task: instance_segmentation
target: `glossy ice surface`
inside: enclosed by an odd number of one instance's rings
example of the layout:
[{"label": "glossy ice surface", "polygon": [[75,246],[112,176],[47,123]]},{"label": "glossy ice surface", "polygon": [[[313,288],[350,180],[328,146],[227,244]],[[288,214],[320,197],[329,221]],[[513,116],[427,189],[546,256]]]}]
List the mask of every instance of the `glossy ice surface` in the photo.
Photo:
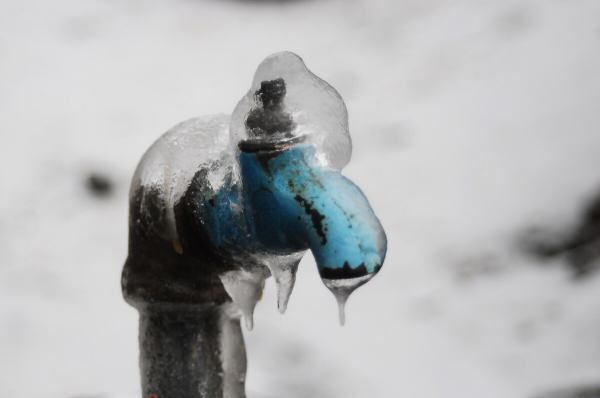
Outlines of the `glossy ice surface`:
[{"label": "glossy ice surface", "polygon": [[[175,126],[155,142],[138,165],[131,187],[131,242],[139,242],[153,235],[157,240],[151,247],[164,242],[165,250],[158,256],[176,264],[184,261],[191,274],[210,279],[216,272],[225,290],[245,316],[247,327],[252,328],[252,313],[267,275],[271,273],[280,287],[278,306],[284,312],[293,287],[297,264],[307,248],[312,251],[322,277],[331,280],[360,278],[377,273],[383,264],[387,245],[384,231],[361,190],[339,172],[351,155],[346,108],[340,96],[332,87],[309,71],[298,56],[288,51],[269,56],[258,68],[251,89],[238,104],[230,120],[223,115],[193,119]],[[123,278],[129,300],[140,294],[150,298],[153,284],[164,291],[164,281],[171,278],[168,267],[143,265],[154,260],[140,261],[138,256],[147,256],[146,244],[132,245]],[[193,297],[194,287],[185,279],[168,286],[173,293],[172,299],[167,291],[164,300],[183,299],[180,292],[187,289]]]},{"label": "glossy ice surface", "polygon": [[339,170],[349,162],[352,151],[352,147],[348,124],[348,117],[346,107],[340,95],[333,87],[310,71],[299,56],[291,52],[280,52],[267,57],[258,67],[249,91],[239,102],[233,112],[230,126],[232,142],[237,145],[240,140],[255,139],[247,127],[248,116],[253,110],[262,106],[256,93],[260,90],[261,84],[281,78],[285,83],[285,89],[286,93],[283,99],[283,111],[289,115],[293,122],[293,127],[287,134],[274,137],[275,141],[282,138],[303,137],[318,149],[319,158],[324,164]]}]

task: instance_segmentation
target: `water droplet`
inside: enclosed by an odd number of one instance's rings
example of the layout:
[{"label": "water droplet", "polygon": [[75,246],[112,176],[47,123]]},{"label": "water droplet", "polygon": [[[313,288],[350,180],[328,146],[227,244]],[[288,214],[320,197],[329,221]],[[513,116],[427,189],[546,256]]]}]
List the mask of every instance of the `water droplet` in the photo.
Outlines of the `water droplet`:
[{"label": "water droplet", "polygon": [[338,310],[339,322],[342,327],[345,323],[345,305],[352,292],[373,278],[374,274],[369,274],[364,276],[355,278],[345,279],[326,279],[322,278],[322,280],[325,285],[335,296],[338,306]]},{"label": "water droplet", "polygon": [[243,315],[246,327],[249,331],[253,329],[253,313],[257,302],[261,297],[264,286],[264,282],[266,277],[264,273],[260,271],[252,272],[245,270],[233,270],[220,275],[220,278],[226,291],[234,303]]}]

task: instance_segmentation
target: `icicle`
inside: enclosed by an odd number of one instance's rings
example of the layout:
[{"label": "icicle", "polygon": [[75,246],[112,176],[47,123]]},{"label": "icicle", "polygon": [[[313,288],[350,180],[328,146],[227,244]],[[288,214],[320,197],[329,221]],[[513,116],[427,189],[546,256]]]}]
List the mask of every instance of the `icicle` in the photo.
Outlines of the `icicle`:
[{"label": "icicle", "polygon": [[338,312],[339,322],[342,327],[345,323],[345,306],[346,302],[353,291],[370,280],[375,274],[369,274],[361,277],[348,279],[321,279],[325,285],[335,296],[338,306]]},{"label": "icicle", "polygon": [[247,330],[249,331],[253,330],[253,324],[254,326],[253,317],[254,308],[252,308],[252,309],[249,313],[245,313],[243,316],[245,325]]},{"label": "icicle", "polygon": [[336,299],[338,306],[338,317],[340,326],[344,326],[345,324],[345,305],[347,300],[349,296],[348,294],[335,294]]},{"label": "icicle", "polygon": [[292,292],[295,282],[297,267],[281,267],[277,265],[269,265],[269,268],[275,280],[277,287],[277,304],[279,312],[283,314],[286,311],[288,302]]},{"label": "icicle", "polygon": [[278,309],[281,314],[285,313],[292,292],[295,284],[296,274],[300,260],[305,252],[300,253],[287,256],[266,263],[277,285],[277,303]]},{"label": "icicle", "polygon": [[253,329],[253,317],[254,309],[258,300],[262,297],[262,291],[264,287],[265,275],[261,272],[251,272],[244,270],[230,271],[220,275],[220,278],[226,291],[243,315],[246,327],[249,331]]},{"label": "icicle", "polygon": [[275,278],[277,284],[278,292],[278,309],[281,314],[285,313],[295,282],[295,269],[283,269]]}]

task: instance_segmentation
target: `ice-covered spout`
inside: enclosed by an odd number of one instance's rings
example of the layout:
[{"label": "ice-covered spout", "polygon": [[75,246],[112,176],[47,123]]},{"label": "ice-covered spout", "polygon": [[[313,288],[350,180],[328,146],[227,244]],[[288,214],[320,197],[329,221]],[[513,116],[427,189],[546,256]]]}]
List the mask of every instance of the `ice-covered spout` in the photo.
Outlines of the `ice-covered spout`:
[{"label": "ice-covered spout", "polygon": [[[232,116],[231,131],[238,148],[244,203],[250,215],[257,240],[270,252],[298,252],[309,248],[315,257],[321,276],[339,300],[342,319],[344,303],[351,292],[378,272],[383,264],[387,247],[386,235],[365,196],[357,186],[340,173],[350,158],[351,148],[346,109],[343,101],[335,89],[307,69],[300,57],[288,52],[273,54],[263,61],[257,70],[251,88],[238,104]],[[278,269],[271,270],[278,284],[278,302],[280,310],[284,312],[295,274]]]},{"label": "ice-covered spout", "polygon": [[349,279],[377,273],[383,264],[387,247],[387,242],[384,230],[365,196],[357,186],[334,169],[322,167],[317,158],[318,154],[313,145],[301,143],[275,153],[241,152],[240,162],[247,206],[251,207],[258,240],[267,248],[274,251],[310,248],[316,260],[321,276],[326,279]]}]

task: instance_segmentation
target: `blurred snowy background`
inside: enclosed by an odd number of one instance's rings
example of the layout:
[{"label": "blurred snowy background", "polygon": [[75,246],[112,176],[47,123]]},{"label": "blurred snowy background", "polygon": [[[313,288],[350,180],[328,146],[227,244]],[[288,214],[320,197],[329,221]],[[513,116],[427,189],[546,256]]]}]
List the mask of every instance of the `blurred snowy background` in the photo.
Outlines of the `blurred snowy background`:
[{"label": "blurred snowy background", "polygon": [[0,6],[0,123],[2,127],[0,225],[0,396],[8,398],[71,398],[138,397],[137,313],[121,300],[119,277],[126,253],[128,183],[139,157],[155,138],[177,122],[196,115],[230,111],[249,86],[256,66],[267,54],[286,49],[301,54],[309,68],[335,86],[346,100],[355,147],[353,161],[344,173],[362,187],[387,229],[390,244],[387,262],[379,276],[349,299],[346,328],[337,325],[335,300],[321,284],[311,257],[304,259],[286,316],[277,314],[273,281],[269,281],[255,317],[255,331],[246,334],[250,360],[247,387],[250,398],[435,397],[535,398],[552,391],[600,384],[600,273],[590,271],[575,279],[576,267],[592,270],[600,242],[600,209],[582,222],[586,207],[600,190],[600,0],[309,0],[305,1],[163,0],[95,0],[1,1]]}]

